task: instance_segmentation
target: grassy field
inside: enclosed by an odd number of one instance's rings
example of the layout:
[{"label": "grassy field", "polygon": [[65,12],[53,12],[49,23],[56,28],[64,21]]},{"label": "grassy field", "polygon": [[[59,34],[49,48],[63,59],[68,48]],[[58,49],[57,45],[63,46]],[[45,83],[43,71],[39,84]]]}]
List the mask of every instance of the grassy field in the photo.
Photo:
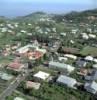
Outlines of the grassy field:
[{"label": "grassy field", "polygon": [[28,99],[27,99],[25,95],[13,92],[11,96],[9,96],[4,100],[14,100],[15,97],[19,97],[24,99],[25,100],[30,100]]},{"label": "grassy field", "polygon": [[97,48],[96,47],[86,46],[88,47],[84,47],[81,51],[80,54],[84,55],[85,56],[89,55],[96,56],[97,56]]}]

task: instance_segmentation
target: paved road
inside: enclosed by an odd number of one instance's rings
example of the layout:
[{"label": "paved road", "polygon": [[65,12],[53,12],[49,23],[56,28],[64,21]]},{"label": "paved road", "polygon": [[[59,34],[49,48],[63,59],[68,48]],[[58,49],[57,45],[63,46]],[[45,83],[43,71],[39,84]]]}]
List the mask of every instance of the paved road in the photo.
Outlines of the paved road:
[{"label": "paved road", "polygon": [[21,75],[21,74],[17,76],[15,80],[12,82],[11,83],[3,92],[0,96],[0,100],[5,100],[6,97],[11,95],[12,93],[18,86],[26,77],[29,73],[30,72],[26,71],[28,72],[23,75]]}]

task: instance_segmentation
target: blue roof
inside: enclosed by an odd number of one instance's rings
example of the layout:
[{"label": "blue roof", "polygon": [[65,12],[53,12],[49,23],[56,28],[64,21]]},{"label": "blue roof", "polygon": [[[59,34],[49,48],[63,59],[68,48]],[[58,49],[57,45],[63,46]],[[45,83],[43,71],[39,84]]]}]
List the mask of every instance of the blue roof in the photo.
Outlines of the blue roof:
[{"label": "blue roof", "polygon": [[58,79],[57,78],[57,82],[64,84],[70,87],[72,87],[77,83],[76,79],[74,79],[70,77],[64,75],[60,75]]}]

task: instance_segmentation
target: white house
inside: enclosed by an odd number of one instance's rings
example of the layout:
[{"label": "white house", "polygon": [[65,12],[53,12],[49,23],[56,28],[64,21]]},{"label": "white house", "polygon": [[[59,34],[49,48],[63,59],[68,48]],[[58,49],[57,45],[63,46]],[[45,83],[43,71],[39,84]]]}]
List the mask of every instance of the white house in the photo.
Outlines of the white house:
[{"label": "white house", "polygon": [[94,82],[89,83],[85,83],[84,88],[89,92],[95,94],[97,93],[97,83],[93,81]]},{"label": "white house", "polygon": [[58,60],[61,61],[67,61],[69,59],[66,57],[58,57]]},{"label": "white house", "polygon": [[89,61],[93,61],[94,58],[91,56],[87,56],[86,55],[85,60]]},{"label": "white house", "polygon": [[70,40],[70,43],[74,44],[75,42],[76,41]]},{"label": "white house", "polygon": [[70,58],[76,60],[77,58],[77,56],[70,54],[65,54],[64,56],[68,58]]},{"label": "white house", "polygon": [[44,54],[47,52],[46,49],[44,49],[36,48],[36,50],[43,53]]},{"label": "white house", "polygon": [[90,37],[86,34],[88,33],[81,33],[83,39],[84,39],[88,40],[89,38]]},{"label": "white house", "polygon": [[61,84],[66,85],[69,87],[76,89],[75,84],[76,86],[77,82],[76,79],[74,79],[70,77],[64,75],[60,75],[58,79],[57,78],[57,82]]},{"label": "white house", "polygon": [[22,33],[26,33],[26,31],[24,30],[19,31]]},{"label": "white house", "polygon": [[97,64],[93,64],[93,68],[96,68],[97,70]]},{"label": "white house", "polygon": [[27,45],[23,47],[22,47],[17,50],[16,51],[21,54],[21,53],[25,53],[30,49],[28,48],[33,46],[31,45]]},{"label": "white house", "polygon": [[60,35],[64,36],[68,35],[65,33],[60,33]]},{"label": "white house", "polygon": [[20,97],[15,97],[14,100],[26,100]]},{"label": "white house", "polygon": [[49,78],[50,74],[48,73],[42,72],[44,71],[40,71],[33,76],[35,77],[43,80],[47,80],[45,79]]},{"label": "white house", "polygon": [[96,35],[92,34],[89,34],[89,37],[92,38],[96,38]]},{"label": "white house", "polygon": [[93,60],[96,64],[97,62],[97,58],[94,58]]}]

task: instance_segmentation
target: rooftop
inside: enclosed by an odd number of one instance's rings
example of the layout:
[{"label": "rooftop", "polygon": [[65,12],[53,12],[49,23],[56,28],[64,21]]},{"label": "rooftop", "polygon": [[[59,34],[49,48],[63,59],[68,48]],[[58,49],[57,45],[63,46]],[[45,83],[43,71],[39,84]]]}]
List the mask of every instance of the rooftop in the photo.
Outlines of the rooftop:
[{"label": "rooftop", "polygon": [[26,83],[27,88],[33,88],[37,90],[37,88],[38,90],[41,84],[36,82],[28,81]]},{"label": "rooftop", "polygon": [[70,77],[64,75],[60,75],[58,79],[57,78],[57,82],[64,84],[65,84],[70,87],[75,87],[73,86],[77,83],[76,79],[74,79]]},{"label": "rooftop", "polygon": [[50,74],[40,71],[33,76],[44,80],[46,80],[50,75]]}]

